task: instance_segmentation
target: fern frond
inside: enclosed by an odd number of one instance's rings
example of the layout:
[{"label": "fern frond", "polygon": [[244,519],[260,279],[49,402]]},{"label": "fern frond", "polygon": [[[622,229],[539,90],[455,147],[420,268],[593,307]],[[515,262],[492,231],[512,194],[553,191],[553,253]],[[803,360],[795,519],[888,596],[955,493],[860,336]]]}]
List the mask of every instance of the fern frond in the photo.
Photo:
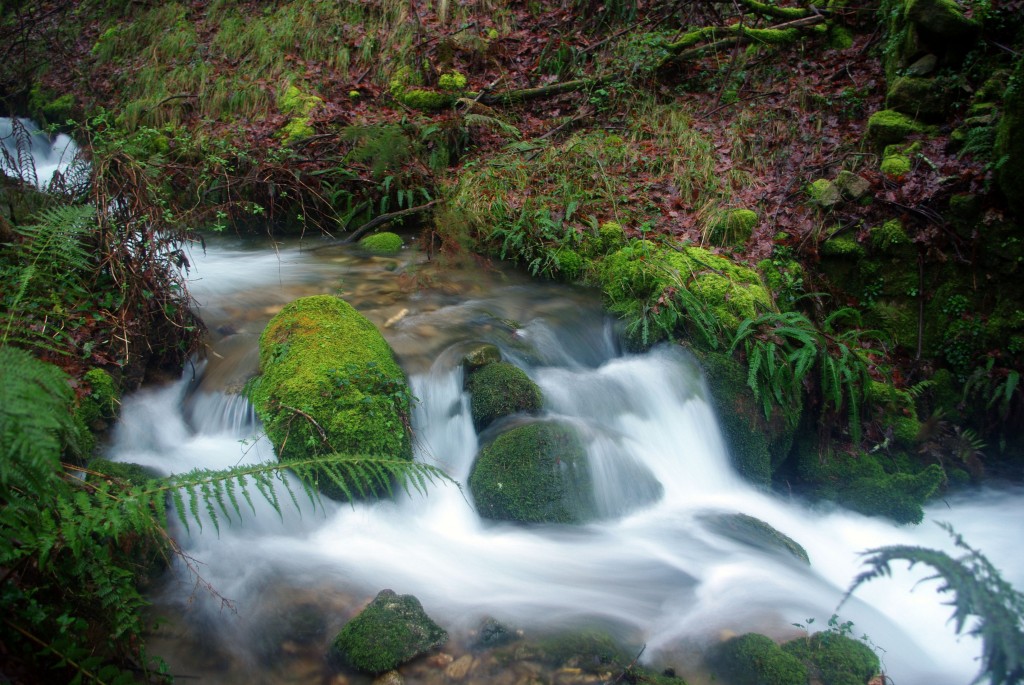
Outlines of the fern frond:
[{"label": "fern frond", "polygon": [[981,669],[974,683],[987,677],[992,685],[1019,685],[1024,682],[1024,596],[1003,579],[997,570],[981,552],[971,547],[947,524],[939,523],[953,538],[956,546],[967,553],[956,559],[941,551],[905,545],[896,545],[867,550],[865,563],[870,567],[856,577],[844,597],[843,603],[865,582],[892,575],[892,562],[905,561],[911,568],[918,564],[928,565],[937,572],[924,580],[941,580],[938,593],[954,595],[949,603],[953,608],[951,619],[958,635],[967,627],[967,633],[982,640]]},{"label": "fern frond", "polygon": [[508,136],[518,140],[523,136],[520,130],[496,117],[483,115],[475,113],[469,112],[464,115],[464,119],[467,126],[480,126]]}]

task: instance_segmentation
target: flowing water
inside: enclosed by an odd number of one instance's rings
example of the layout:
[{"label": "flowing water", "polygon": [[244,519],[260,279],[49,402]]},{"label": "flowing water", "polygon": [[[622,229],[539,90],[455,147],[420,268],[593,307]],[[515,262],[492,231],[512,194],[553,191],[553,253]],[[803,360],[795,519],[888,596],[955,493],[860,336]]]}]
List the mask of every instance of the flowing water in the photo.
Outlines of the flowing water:
[{"label": "flowing water", "polygon": [[[78,147],[68,135],[61,133],[52,136],[40,130],[38,125],[30,119],[20,118],[18,120],[28,134],[27,146],[20,148],[14,132],[14,121],[8,117],[0,117],[0,164],[0,171],[16,177],[20,175],[31,182],[31,175],[34,171],[36,186],[44,191],[49,186],[56,172],[65,173],[77,154]],[[31,158],[34,170],[27,169],[27,158]]]},{"label": "flowing water", "polygon": [[[586,439],[602,518],[579,527],[507,525],[479,519],[467,491],[443,483],[393,501],[285,509],[280,518],[265,506],[233,523],[176,532],[214,596],[179,568],[155,592],[158,613],[172,617],[151,639],[150,651],[165,656],[173,672],[219,683],[370,682],[356,674],[334,674],[322,659],[335,632],[382,588],[413,594],[452,636],[442,655],[404,669],[407,683],[570,682],[569,676],[469,652],[476,630],[485,616],[525,631],[598,624],[638,649],[652,666],[675,668],[693,683],[707,682],[697,657],[702,649],[729,634],[754,630],[785,638],[802,634],[793,625],[813,617],[822,628],[860,567],[859,551],[895,543],[950,549],[949,538],[933,521],[949,521],[975,546],[983,550],[1017,587],[1024,587],[1024,560],[1018,549],[1024,517],[1024,492],[1010,489],[977,491],[933,504],[918,527],[901,527],[833,508],[810,506],[753,490],[734,474],[707,399],[710,389],[694,361],[677,348],[663,347],[641,355],[624,354],[594,292],[530,281],[504,270],[436,267],[411,248],[392,258],[370,257],[352,249],[309,250],[224,241],[193,257],[192,291],[211,333],[207,361],[189,367],[179,382],[128,397],[109,450],[112,458],[146,464],[165,474],[264,461],[274,456],[239,389],[255,370],[258,333],[273,314],[297,296],[338,292],[376,323],[393,346],[419,400],[413,419],[417,458],[443,468],[456,483],[465,484],[478,444],[468,412],[459,359],[475,343],[493,342],[543,388],[546,414],[574,423]],[[882,649],[884,667],[897,685],[967,685],[977,671],[978,642],[955,637],[933,583],[913,584],[927,573],[897,569],[894,578],[869,582],[840,612]],[[707,515],[740,512],[762,519],[807,548],[810,568],[788,555],[746,545],[716,533]]]}]

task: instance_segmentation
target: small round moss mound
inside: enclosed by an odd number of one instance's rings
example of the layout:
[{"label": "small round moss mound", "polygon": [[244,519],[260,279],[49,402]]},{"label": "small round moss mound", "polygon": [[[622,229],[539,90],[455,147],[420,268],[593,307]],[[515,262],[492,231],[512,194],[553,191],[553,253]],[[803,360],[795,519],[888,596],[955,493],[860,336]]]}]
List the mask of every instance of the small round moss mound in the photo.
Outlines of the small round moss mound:
[{"label": "small round moss mound", "polygon": [[569,281],[573,281],[579,278],[584,272],[586,263],[584,257],[574,250],[567,248],[561,248],[554,253],[554,257],[559,274],[565,279]]},{"label": "small round moss mound", "polygon": [[393,669],[444,644],[448,638],[447,633],[427,616],[417,598],[411,595],[399,595],[389,589],[381,591],[363,611],[343,627],[332,643],[330,650],[331,657],[366,673],[379,674]]},{"label": "small round moss mound", "polygon": [[912,134],[922,132],[924,128],[912,118],[893,110],[883,110],[872,114],[868,121],[867,137],[879,147],[903,141]]},{"label": "small round moss mound", "polygon": [[[413,458],[408,426],[411,396],[403,371],[394,360],[391,349],[372,323],[345,301],[327,294],[294,300],[272,319],[260,337],[260,375],[250,384],[250,397],[280,460],[294,460],[330,454],[373,455],[409,459]],[[331,497],[344,497],[327,479],[321,479],[321,489]]]},{"label": "small round moss mound", "polygon": [[782,650],[802,661],[823,685],[865,685],[879,672],[880,664],[878,657],[871,648],[861,642],[836,632],[820,632],[808,637],[790,641],[782,645]]},{"label": "small round moss mound", "polygon": [[502,361],[502,354],[499,348],[493,344],[483,343],[473,348],[465,354],[462,360],[463,368],[468,375],[490,364]]},{"label": "small round moss mound", "polygon": [[542,395],[538,386],[519,368],[508,362],[495,362],[487,365],[471,375],[466,385],[471,395],[471,412],[474,425],[479,432],[499,418],[521,412],[534,413],[540,410],[542,403]]},{"label": "small round moss mound", "polygon": [[403,241],[401,237],[394,233],[390,232],[383,232],[364,237],[358,244],[362,249],[378,253],[394,253],[400,251],[403,246]]},{"label": "small round moss mound", "polygon": [[709,655],[708,660],[713,669],[731,685],[805,685],[808,681],[808,671],[798,658],[785,652],[771,639],[761,634],[749,633],[729,640],[716,646]]},{"label": "small round moss mound", "polygon": [[753,230],[758,222],[758,217],[755,211],[747,209],[735,209],[727,212],[712,222],[708,231],[708,239],[712,244],[720,246],[737,246],[745,244],[750,238]]},{"label": "small round moss mound", "polygon": [[480,451],[469,478],[469,487],[480,515],[488,519],[536,523],[572,523],[586,520],[594,516],[590,476],[584,449],[574,429],[561,424],[546,422],[539,422],[512,429],[502,434],[490,445]]}]

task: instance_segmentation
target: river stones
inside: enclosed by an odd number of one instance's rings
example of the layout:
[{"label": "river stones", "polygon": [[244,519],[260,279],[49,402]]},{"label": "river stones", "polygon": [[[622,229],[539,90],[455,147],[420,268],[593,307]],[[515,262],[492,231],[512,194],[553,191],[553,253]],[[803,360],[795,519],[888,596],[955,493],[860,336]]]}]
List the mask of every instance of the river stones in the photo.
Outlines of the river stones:
[{"label": "river stones", "polygon": [[392,590],[386,589],[381,591],[367,607],[344,626],[335,638],[330,649],[330,656],[333,661],[347,664],[360,671],[376,675],[390,671],[411,660],[443,645],[448,639],[448,633],[427,616],[418,599],[411,595],[399,595]]}]

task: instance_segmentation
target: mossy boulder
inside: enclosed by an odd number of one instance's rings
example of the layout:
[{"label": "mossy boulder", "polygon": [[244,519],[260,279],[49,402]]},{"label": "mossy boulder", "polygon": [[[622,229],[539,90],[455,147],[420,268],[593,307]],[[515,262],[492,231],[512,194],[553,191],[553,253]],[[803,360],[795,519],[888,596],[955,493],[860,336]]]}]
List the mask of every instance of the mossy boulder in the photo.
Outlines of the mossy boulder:
[{"label": "mossy boulder", "polygon": [[993,158],[1001,161],[996,173],[996,177],[999,187],[1018,217],[1024,217],[1024,58],[1018,58],[1016,67],[1004,97],[1004,112],[998,127]]},{"label": "mossy boulder", "polygon": [[510,363],[501,361],[485,365],[469,377],[467,384],[471,397],[471,413],[475,427],[479,431],[485,429],[496,419],[516,413],[537,413],[541,408],[543,401],[540,389],[527,375],[523,370]]},{"label": "mossy boulder", "polygon": [[842,170],[837,175],[833,183],[840,192],[843,198],[848,200],[855,201],[861,200],[869,191],[871,187],[870,182],[861,176],[847,170]]},{"label": "mossy boulder", "polygon": [[840,235],[835,235],[826,239],[819,247],[820,253],[824,256],[841,258],[855,261],[864,258],[867,253],[866,249],[852,236]]},{"label": "mossy boulder", "polygon": [[559,275],[567,281],[575,281],[581,277],[586,271],[587,267],[587,260],[578,252],[570,248],[563,247],[555,251],[554,256],[555,267]]},{"label": "mossy boulder", "polygon": [[382,232],[367,236],[360,240],[358,244],[360,248],[372,252],[382,254],[387,254],[399,252],[402,248],[404,243],[400,236],[391,232]]},{"label": "mossy boulder", "polygon": [[947,114],[951,104],[951,95],[938,79],[912,76],[904,76],[896,79],[890,84],[886,98],[886,105],[890,109],[921,120],[934,121],[943,119]]},{"label": "mossy boulder", "polygon": [[867,138],[876,145],[880,147],[905,141],[911,135],[923,132],[924,127],[912,118],[900,112],[889,109],[876,112],[869,118],[867,128]]},{"label": "mossy boulder", "polygon": [[785,553],[810,566],[810,562],[807,552],[799,543],[760,519],[741,513],[711,513],[701,517],[715,533],[746,545],[764,550]]},{"label": "mossy boulder", "polygon": [[323,103],[322,98],[302,92],[296,85],[289,85],[279,96],[277,102],[279,110],[290,118],[286,124],[278,133],[284,144],[289,144],[310,136],[315,132],[312,126],[311,114],[316,107]]},{"label": "mossy boulder", "polygon": [[111,375],[103,369],[93,368],[84,374],[83,379],[88,384],[88,393],[80,399],[76,414],[91,431],[101,431],[106,429],[117,414],[120,398],[118,389]]},{"label": "mossy boulder", "polygon": [[[607,300],[616,311],[639,318],[656,305],[701,309],[691,315],[704,315],[719,327],[723,336],[730,337],[743,320],[776,308],[758,273],[754,270],[698,247],[682,246],[676,248],[659,246],[647,240],[636,240],[606,257],[597,267],[596,276]],[[663,330],[650,330],[650,337],[643,343],[650,344],[669,334]],[[686,327],[686,317],[681,317],[681,326]]]},{"label": "mossy boulder", "polygon": [[865,685],[880,671],[880,662],[873,650],[864,643],[837,632],[820,632],[806,637],[790,641],[782,645],[782,650],[800,660],[808,669],[815,681],[825,685]]},{"label": "mossy boulder", "polygon": [[[344,301],[328,294],[294,300],[271,320],[260,337],[260,374],[250,385],[250,399],[282,462],[336,453],[412,459],[409,420],[411,394],[404,374],[394,359],[391,348],[371,322]],[[342,493],[324,478],[320,488],[331,497],[342,497]]]},{"label": "mossy boulder", "polygon": [[799,659],[787,653],[768,637],[757,633],[749,633],[728,640],[714,647],[708,655],[708,661],[715,674],[721,676],[731,685],[806,685],[808,681],[808,670]]},{"label": "mossy boulder", "polygon": [[969,48],[970,42],[977,38],[981,28],[979,22],[966,16],[958,3],[953,0],[907,0],[905,6],[905,18],[914,23],[929,43],[943,48],[953,42],[964,52]]},{"label": "mossy boulder", "polygon": [[537,422],[514,428],[500,435],[479,453],[469,477],[469,487],[480,515],[485,518],[528,523],[575,523],[593,518],[594,507],[589,466],[581,440],[573,427],[553,422]]},{"label": "mossy boulder", "polygon": [[894,252],[900,248],[911,245],[911,241],[904,228],[899,218],[893,218],[880,225],[872,227],[869,232],[871,241],[872,249],[885,253]]},{"label": "mossy boulder", "polygon": [[827,210],[833,208],[842,201],[842,197],[839,188],[832,182],[827,179],[818,179],[808,185],[807,190],[808,196],[813,204],[823,209]]},{"label": "mossy boulder", "polygon": [[916,473],[908,463],[905,471],[887,472],[876,455],[860,452],[853,454],[837,453],[819,454],[816,442],[812,439],[801,442],[797,469],[802,480],[811,485],[816,496],[833,501],[852,510],[868,516],[881,516],[899,523],[919,523],[923,518],[923,505],[936,492],[945,479],[943,469],[934,463]]},{"label": "mossy boulder", "polygon": [[445,644],[449,635],[427,615],[418,599],[411,595],[399,595],[392,590],[386,589],[381,591],[367,607],[344,626],[332,643],[329,656],[336,662],[345,663],[360,671],[376,675],[396,668]]}]

